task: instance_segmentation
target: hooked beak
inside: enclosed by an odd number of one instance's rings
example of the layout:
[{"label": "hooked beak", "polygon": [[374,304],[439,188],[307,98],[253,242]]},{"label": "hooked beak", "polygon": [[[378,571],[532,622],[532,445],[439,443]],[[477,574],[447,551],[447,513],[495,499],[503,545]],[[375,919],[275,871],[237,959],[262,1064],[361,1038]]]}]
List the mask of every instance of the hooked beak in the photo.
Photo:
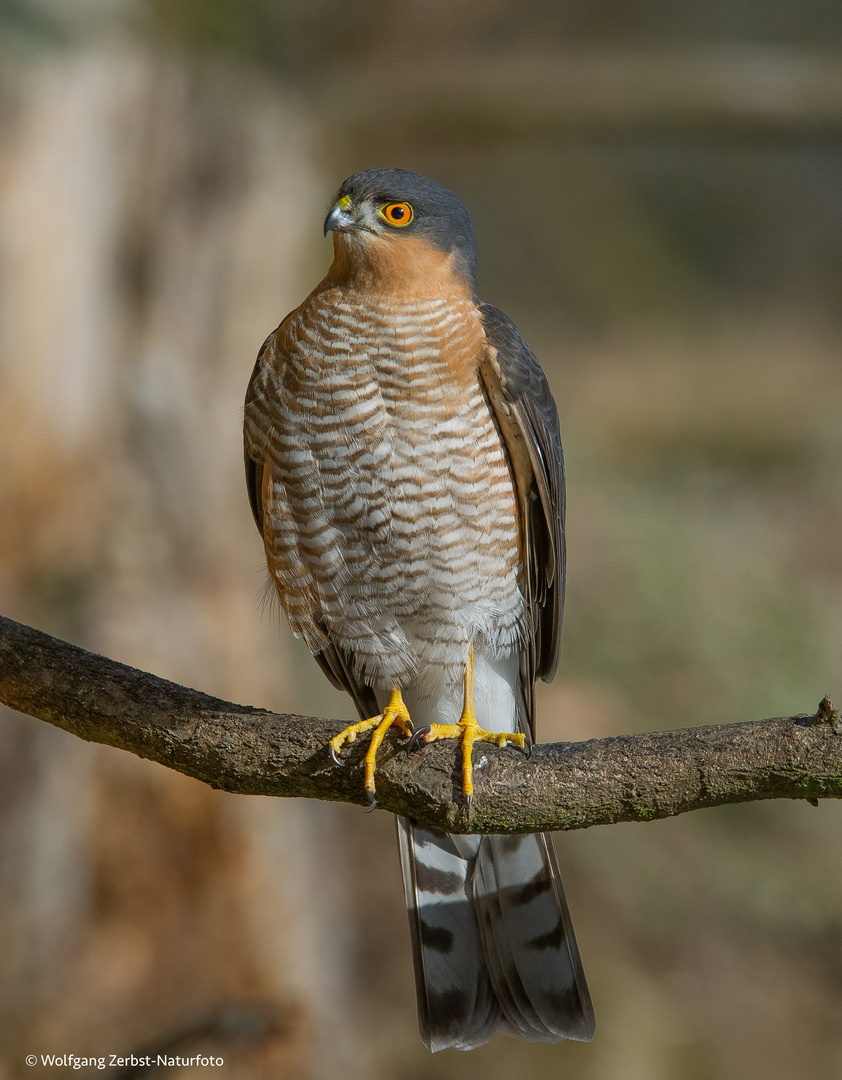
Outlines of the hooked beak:
[{"label": "hooked beak", "polygon": [[326,236],[331,231],[344,231],[357,225],[354,218],[348,211],[351,206],[351,199],[347,196],[343,196],[331,210],[327,216],[324,225],[324,235]]}]

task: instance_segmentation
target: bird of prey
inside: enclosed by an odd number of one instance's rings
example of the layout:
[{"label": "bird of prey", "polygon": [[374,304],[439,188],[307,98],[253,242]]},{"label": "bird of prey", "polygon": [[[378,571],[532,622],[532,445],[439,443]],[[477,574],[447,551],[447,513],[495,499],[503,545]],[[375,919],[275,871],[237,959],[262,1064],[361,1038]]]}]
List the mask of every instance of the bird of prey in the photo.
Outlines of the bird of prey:
[{"label": "bird of prey", "polygon": [[[374,804],[376,750],[392,725],[419,743],[448,737],[462,741],[464,799],[473,797],[471,746],[477,740],[522,745],[534,735],[534,682],[553,678],[558,658],[565,576],[563,459],[556,408],[540,365],[512,321],[476,296],[476,239],[469,211],[456,195],[429,179],[401,169],[379,168],[354,174],[341,185],[323,227],[334,241],[334,258],[325,278],[266,340],[258,356],[246,395],[244,433],[248,493],[274,585],[293,631],[302,637],[332,684],[351,695],[361,718],[331,741],[330,752],[338,764],[343,745],[370,731],[364,784]],[[420,1032],[428,1049],[471,1049],[488,1041],[497,1029],[527,1040],[591,1040],[595,1021],[550,837],[543,835],[448,835],[399,818],[398,835],[415,964]]]}]

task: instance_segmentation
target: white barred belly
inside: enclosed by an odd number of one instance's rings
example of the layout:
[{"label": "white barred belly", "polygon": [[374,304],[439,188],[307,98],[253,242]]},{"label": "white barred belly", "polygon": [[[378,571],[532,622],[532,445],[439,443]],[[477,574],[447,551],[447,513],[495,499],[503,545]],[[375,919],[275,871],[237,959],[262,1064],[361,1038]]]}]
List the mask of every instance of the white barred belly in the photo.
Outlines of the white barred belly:
[{"label": "white barred belly", "polygon": [[362,680],[381,690],[397,686],[423,695],[460,680],[472,644],[491,659],[509,657],[525,639],[525,602],[520,588],[518,529],[515,494],[501,439],[476,370],[486,344],[476,306],[466,301],[381,299],[375,307],[338,288],[316,293],[280,327],[255,383],[246,412],[246,436],[271,462],[263,481],[264,528],[269,566],[291,626],[315,652],[329,639],[349,657]]}]

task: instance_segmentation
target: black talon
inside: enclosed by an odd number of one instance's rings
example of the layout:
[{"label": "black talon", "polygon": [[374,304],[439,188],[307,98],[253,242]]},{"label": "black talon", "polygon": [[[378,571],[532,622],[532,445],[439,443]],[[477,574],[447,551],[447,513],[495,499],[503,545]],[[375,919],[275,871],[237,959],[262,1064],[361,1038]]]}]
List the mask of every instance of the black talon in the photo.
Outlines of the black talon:
[{"label": "black talon", "polygon": [[404,749],[408,753],[414,750],[423,741],[425,736],[431,732],[431,725],[429,725],[416,729],[405,745]]},{"label": "black talon", "polygon": [[337,756],[333,746],[329,746],[329,752],[332,759],[335,764],[341,767],[345,767],[343,762]]},{"label": "black talon", "polygon": [[526,758],[531,758],[532,750],[534,745],[531,739],[528,735],[525,735],[524,744],[523,746],[518,748],[525,754]]},{"label": "black talon", "polygon": [[376,809],[378,806],[374,792],[368,791],[366,792],[370,804],[366,812],[369,813]]}]

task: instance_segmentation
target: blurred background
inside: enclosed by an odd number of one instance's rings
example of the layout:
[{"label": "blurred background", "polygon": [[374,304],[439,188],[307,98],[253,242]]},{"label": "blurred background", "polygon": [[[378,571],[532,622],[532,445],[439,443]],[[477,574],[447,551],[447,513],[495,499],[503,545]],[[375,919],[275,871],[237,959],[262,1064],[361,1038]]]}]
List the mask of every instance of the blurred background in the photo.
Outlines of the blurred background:
[{"label": "blurred background", "polygon": [[[0,0],[0,612],[81,645],[223,697],[279,710],[354,718],[274,611],[260,608],[264,561],[242,484],[240,404],[261,341],[316,283],[331,259],[320,225],[338,182],[358,169],[389,164],[421,171],[455,190],[473,210],[480,240],[480,294],[514,317],[542,360],[557,398],[568,461],[569,596],[559,677],[539,698],[539,738],[552,741],[813,711],[825,691],[842,700],[842,303],[842,6],[830,0],[356,0]],[[28,1076],[26,1053],[115,1054],[145,1048],[224,1056],[226,1078],[696,1080],[829,1080],[842,1076],[842,806],[764,803],[559,836],[558,849],[599,1023],[593,1044],[528,1045],[502,1038],[476,1053],[428,1055],[417,1036],[407,928],[390,816],[337,805],[230,796],[117,750],[89,745],[34,720],[0,709],[0,1080]]]}]

